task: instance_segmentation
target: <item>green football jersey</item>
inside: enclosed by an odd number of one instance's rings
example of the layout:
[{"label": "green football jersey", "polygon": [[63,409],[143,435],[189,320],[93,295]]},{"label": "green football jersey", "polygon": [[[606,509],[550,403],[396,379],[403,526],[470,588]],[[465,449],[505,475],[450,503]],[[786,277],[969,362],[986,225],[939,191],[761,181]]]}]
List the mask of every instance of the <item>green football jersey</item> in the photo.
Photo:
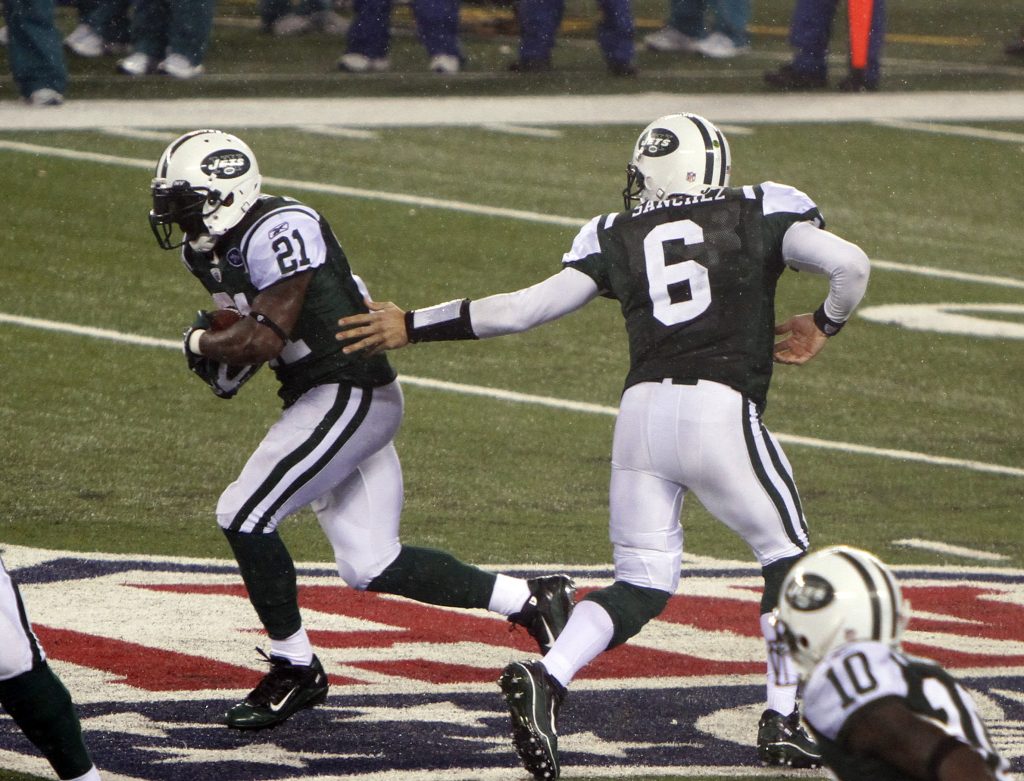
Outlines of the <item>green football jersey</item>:
[{"label": "green football jersey", "polygon": [[279,394],[287,407],[308,389],[324,383],[338,383],[374,387],[394,381],[396,374],[384,355],[368,358],[345,355],[335,336],[338,318],[368,311],[364,302],[366,287],[352,271],[342,249],[326,220],[311,208],[289,198],[264,196],[240,223],[220,238],[212,252],[196,252],[186,244],[182,255],[186,266],[211,294],[216,307],[236,307],[246,315],[259,292],[285,279],[304,272],[312,275],[299,318],[282,352],[270,363],[280,383]]},{"label": "green football jersey", "polygon": [[562,262],[590,276],[604,295],[619,300],[628,336],[631,361],[625,387],[641,382],[671,378],[684,381],[709,380],[730,386],[764,406],[773,366],[776,284],[785,266],[781,250],[784,232],[799,220],[825,224],[814,202],[795,188],[770,182],[756,186],[711,189],[701,196],[676,196],[663,201],[642,203],[630,211],[593,218],[580,232]]}]

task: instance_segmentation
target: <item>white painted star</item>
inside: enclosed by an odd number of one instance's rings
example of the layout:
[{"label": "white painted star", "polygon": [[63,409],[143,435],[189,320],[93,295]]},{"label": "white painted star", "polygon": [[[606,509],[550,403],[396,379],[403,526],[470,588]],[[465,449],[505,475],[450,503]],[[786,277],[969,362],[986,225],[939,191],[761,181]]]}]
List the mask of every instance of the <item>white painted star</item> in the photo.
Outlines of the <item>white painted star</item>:
[{"label": "white painted star", "polygon": [[590,731],[567,734],[559,737],[559,752],[572,752],[619,759],[628,759],[627,750],[665,749],[669,748],[678,749],[694,747],[694,744],[673,742],[636,742],[607,740]]},{"label": "white painted star", "polygon": [[346,715],[339,716],[336,721],[345,723],[362,722],[366,723],[389,722],[416,722],[449,724],[477,729],[485,729],[489,727],[483,719],[493,719],[501,715],[493,711],[465,709],[453,702],[444,701],[404,707],[367,707],[363,706],[330,708],[330,710],[341,711]]},{"label": "white painted star", "polygon": [[249,764],[263,764],[303,769],[313,760],[371,758],[380,754],[331,754],[312,752],[293,752],[271,743],[250,743],[231,749],[204,749],[180,746],[140,747],[137,748],[163,756],[155,762],[162,763],[190,763],[243,762]]},{"label": "white painted star", "polygon": [[144,714],[128,711],[130,712],[112,713],[81,719],[81,725],[84,731],[107,731],[120,734],[159,738],[167,738],[166,722],[155,721]]}]

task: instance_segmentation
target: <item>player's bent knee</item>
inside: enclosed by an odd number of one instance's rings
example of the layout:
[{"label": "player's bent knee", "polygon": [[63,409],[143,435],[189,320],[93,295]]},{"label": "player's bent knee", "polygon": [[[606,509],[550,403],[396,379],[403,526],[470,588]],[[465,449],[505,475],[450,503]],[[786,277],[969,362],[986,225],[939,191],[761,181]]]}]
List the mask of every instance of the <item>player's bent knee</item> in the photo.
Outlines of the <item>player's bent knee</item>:
[{"label": "player's bent knee", "polygon": [[681,549],[664,551],[644,548],[632,548],[616,544],[614,551],[615,579],[648,588],[674,593],[679,583],[681,564]]},{"label": "player's bent knee", "polygon": [[336,562],[339,574],[348,586],[360,590],[367,590],[371,583],[385,572],[398,556],[402,548],[400,544],[396,542],[393,546],[389,546],[386,550],[365,551],[363,555],[349,551],[342,553],[336,552]]},{"label": "player's bent knee", "polygon": [[624,642],[639,632],[644,625],[661,613],[671,596],[669,592],[658,589],[634,585],[623,581],[616,581],[612,586],[592,592],[584,598],[600,605],[612,619],[614,630],[613,636],[608,648],[612,648]]}]

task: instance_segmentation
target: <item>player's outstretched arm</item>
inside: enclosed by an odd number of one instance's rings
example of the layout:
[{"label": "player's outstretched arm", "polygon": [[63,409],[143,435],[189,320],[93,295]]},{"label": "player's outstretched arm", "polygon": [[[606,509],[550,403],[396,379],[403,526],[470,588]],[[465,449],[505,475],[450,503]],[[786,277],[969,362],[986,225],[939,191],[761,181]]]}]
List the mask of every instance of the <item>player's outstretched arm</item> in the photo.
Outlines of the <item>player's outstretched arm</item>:
[{"label": "player's outstretched arm", "polygon": [[597,285],[589,276],[573,268],[566,268],[541,282],[514,292],[492,295],[478,300],[458,299],[420,309],[404,311],[390,302],[380,303],[366,301],[370,312],[340,319],[336,338],[349,343],[342,349],[347,353],[363,352],[368,355],[418,342],[482,339],[525,331],[563,316],[581,307],[598,295]]},{"label": "player's outstretched arm", "polygon": [[336,340],[347,342],[342,351],[347,354],[362,352],[369,356],[388,350],[398,349],[410,343],[406,325],[405,311],[391,302],[375,302],[366,298],[366,306],[371,311],[342,318],[338,322],[340,330],[336,334]]},{"label": "player's outstretched arm", "polygon": [[775,333],[785,337],[774,345],[774,360],[779,363],[793,365],[802,365],[809,361],[822,350],[829,338],[815,323],[813,314],[807,313],[791,317],[775,327]]}]

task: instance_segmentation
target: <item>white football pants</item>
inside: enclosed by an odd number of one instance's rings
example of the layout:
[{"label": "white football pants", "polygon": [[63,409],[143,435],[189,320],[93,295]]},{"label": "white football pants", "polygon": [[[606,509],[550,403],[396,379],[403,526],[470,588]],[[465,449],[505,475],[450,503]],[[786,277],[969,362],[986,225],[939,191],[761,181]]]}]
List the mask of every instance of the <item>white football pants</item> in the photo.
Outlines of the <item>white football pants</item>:
[{"label": "white football pants", "polygon": [[634,585],[675,592],[679,578],[684,536],[679,520],[686,491],[691,489],[708,511],[745,540],[762,566],[805,550],[808,543],[806,527],[789,463],[775,438],[764,427],[754,404],[727,386],[705,380],[689,386],[665,381],[634,384],[623,393],[614,433],[610,495],[610,534],[614,550],[615,578]]},{"label": "white football pants", "polygon": [[0,680],[8,680],[31,670],[35,660],[45,658],[42,648],[33,632],[16,586],[0,559]]},{"label": "white football pants", "polygon": [[281,520],[305,506],[311,506],[335,552],[339,573],[348,585],[362,589],[388,566],[400,552],[399,525],[404,496],[401,466],[393,444],[403,416],[403,395],[398,381],[373,389],[330,384],[314,387],[283,412],[247,462],[237,480],[222,493],[217,508],[218,522],[223,528],[252,533],[272,532]]}]

